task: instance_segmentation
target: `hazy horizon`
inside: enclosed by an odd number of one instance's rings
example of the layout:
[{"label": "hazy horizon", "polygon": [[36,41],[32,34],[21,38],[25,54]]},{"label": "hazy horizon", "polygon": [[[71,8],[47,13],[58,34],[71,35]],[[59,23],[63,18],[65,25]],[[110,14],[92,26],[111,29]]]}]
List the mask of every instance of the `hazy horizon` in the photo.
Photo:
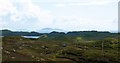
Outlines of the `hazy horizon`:
[{"label": "hazy horizon", "polygon": [[50,29],[46,28],[41,29],[36,31],[36,30],[27,31],[29,30],[17,30],[5,29],[0,29],[3,30],[9,30],[15,32],[32,32],[45,33],[50,33],[55,31],[56,32],[65,32],[63,33],[71,32],[75,32],[84,31],[82,32],[87,31],[89,31],[87,32],[91,31],[104,32],[117,33],[119,32],[117,31],[104,31],[92,30],[76,30],[68,31],[60,29],[56,29],[48,28]]},{"label": "hazy horizon", "polygon": [[0,0],[0,29],[9,29],[14,31],[18,30],[23,31],[38,31],[42,29],[47,28],[58,29],[68,31],[90,31],[92,30],[101,31],[118,32],[118,1],[120,0]]}]

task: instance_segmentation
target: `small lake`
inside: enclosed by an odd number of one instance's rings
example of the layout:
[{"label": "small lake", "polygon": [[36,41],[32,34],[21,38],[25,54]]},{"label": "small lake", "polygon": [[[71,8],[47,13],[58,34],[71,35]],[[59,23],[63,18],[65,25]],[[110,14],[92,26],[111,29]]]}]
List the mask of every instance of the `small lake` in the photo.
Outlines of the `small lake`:
[{"label": "small lake", "polygon": [[36,39],[40,37],[41,36],[23,36],[21,37],[28,38],[36,38]]}]

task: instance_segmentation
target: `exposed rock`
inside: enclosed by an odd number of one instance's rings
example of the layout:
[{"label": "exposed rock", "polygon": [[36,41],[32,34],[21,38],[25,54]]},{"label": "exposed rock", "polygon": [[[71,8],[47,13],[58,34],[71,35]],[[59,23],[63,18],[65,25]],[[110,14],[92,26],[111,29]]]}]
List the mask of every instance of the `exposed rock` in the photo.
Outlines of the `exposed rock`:
[{"label": "exposed rock", "polygon": [[10,57],[13,59],[15,59],[15,57]]},{"label": "exposed rock", "polygon": [[66,44],[61,45],[64,47],[65,47],[68,45]]},{"label": "exposed rock", "polygon": [[5,51],[5,53],[10,54],[10,52],[9,51]]},{"label": "exposed rock", "polygon": [[19,47],[19,49],[22,49],[22,47]]},{"label": "exposed rock", "polygon": [[32,55],[32,58],[36,57]]},{"label": "exposed rock", "polygon": [[46,46],[40,46],[44,49],[48,49],[48,47]]},{"label": "exposed rock", "polygon": [[13,49],[14,52],[17,50]]}]

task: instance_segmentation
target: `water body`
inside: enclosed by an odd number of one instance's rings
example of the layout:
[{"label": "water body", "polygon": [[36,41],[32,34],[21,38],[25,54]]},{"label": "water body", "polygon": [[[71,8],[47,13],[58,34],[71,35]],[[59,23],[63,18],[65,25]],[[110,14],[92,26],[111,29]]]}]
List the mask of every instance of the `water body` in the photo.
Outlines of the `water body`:
[{"label": "water body", "polygon": [[41,36],[23,36],[21,37],[28,38],[36,38],[36,39],[40,37]]}]

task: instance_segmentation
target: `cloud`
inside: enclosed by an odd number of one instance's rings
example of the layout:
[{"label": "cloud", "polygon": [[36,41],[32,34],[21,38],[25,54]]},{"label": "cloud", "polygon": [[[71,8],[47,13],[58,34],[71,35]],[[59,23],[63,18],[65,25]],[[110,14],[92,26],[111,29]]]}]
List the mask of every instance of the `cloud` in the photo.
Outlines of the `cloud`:
[{"label": "cloud", "polygon": [[80,16],[76,16],[72,15],[74,16],[61,16],[57,17],[56,21],[54,25],[55,26],[54,29],[56,27],[57,28],[65,30],[70,30],[68,31],[75,30],[91,30],[89,29],[94,30],[98,30],[109,31],[115,29],[113,30],[117,30],[117,25],[116,27],[117,22],[113,23],[112,21],[107,19],[103,19],[89,18],[84,18]]},{"label": "cloud", "polygon": [[3,25],[7,24],[6,23],[5,21],[4,23],[0,17],[0,29],[4,28],[3,27]]},{"label": "cloud", "polygon": [[[29,26],[26,27],[33,27],[39,28],[39,27],[41,28],[49,25],[49,23],[51,23],[53,17],[52,16],[50,13],[44,10],[39,6],[34,4],[32,1],[33,0],[10,0],[12,1],[8,0],[0,0],[0,20],[1,18],[0,22],[2,25],[6,25],[2,23],[4,22],[3,21],[7,23],[6,27],[7,25],[7,27],[11,27],[11,28],[16,26],[17,29],[17,27],[20,28],[25,28],[26,25],[29,25]],[[29,20],[29,18],[35,18],[33,21]],[[29,24],[31,23],[28,21],[31,21],[33,26],[30,26]],[[7,19],[10,18],[8,21],[4,19]],[[6,16],[6,18],[3,18],[3,16]],[[9,16],[7,15],[10,14]],[[30,28],[26,28],[28,29]]]},{"label": "cloud", "polygon": [[15,9],[15,8],[11,3],[9,0],[0,0],[0,16],[3,15],[7,14],[8,12],[12,12],[13,13]]},{"label": "cloud", "polygon": [[105,1],[109,1],[108,2],[112,1],[116,2],[114,1],[120,1],[118,0],[33,0],[33,2],[48,3],[71,3],[76,2],[80,3],[89,2],[95,2],[95,1],[100,2],[103,1],[101,2]]},{"label": "cloud", "polygon": [[[75,15],[71,15],[75,12],[72,13],[68,10],[71,10],[67,7],[64,6],[70,6],[91,5],[105,5],[109,4],[113,2],[117,2],[117,0],[48,0],[30,0],[0,0],[0,28],[3,27],[3,28],[20,29],[34,30],[38,30],[44,28],[49,28],[47,27],[53,28],[57,28],[65,30],[73,30],[94,29],[98,29],[100,30],[105,29],[103,30],[111,29],[115,29],[116,27],[116,23],[110,22],[112,20],[106,20],[99,18],[101,19],[90,18],[86,17],[86,18],[81,17],[82,15],[82,13],[81,12],[81,16],[77,16],[78,14],[74,16]],[[42,8],[41,6],[34,3],[35,2],[39,2],[39,3],[43,2],[46,3],[50,2],[50,3],[60,7],[65,7],[65,9],[64,8],[58,11],[57,11],[53,9],[45,10],[45,8],[48,8],[49,6],[48,4],[44,6],[46,6],[43,10],[44,4]],[[71,8],[73,10],[77,10],[78,12],[81,10],[77,9]],[[53,11],[53,13],[52,14],[49,10]],[[66,13],[69,12],[69,15]],[[65,11],[61,11],[61,10],[65,10]],[[54,13],[57,12],[59,13]],[[57,9],[56,7],[55,9]],[[55,18],[55,22],[54,20]],[[55,15],[57,16],[54,16]],[[64,16],[61,16],[62,15]]]},{"label": "cloud", "polygon": [[56,4],[56,6],[60,7],[64,7],[66,5],[64,4]]},{"label": "cloud", "polygon": [[60,7],[69,6],[75,6],[88,5],[105,5],[115,2],[117,3],[119,0],[80,0],[68,1],[67,0],[63,2],[62,0],[62,3],[59,3],[54,6],[56,6]]}]

